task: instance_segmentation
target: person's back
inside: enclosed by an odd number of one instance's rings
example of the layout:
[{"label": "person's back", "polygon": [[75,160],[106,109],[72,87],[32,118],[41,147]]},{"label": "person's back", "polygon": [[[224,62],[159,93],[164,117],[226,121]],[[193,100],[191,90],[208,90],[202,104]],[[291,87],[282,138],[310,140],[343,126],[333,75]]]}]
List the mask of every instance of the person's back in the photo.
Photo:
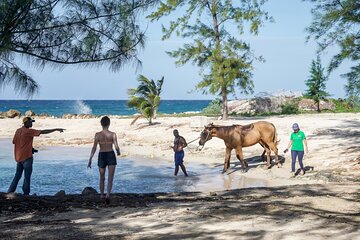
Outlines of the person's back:
[{"label": "person's back", "polygon": [[115,170],[117,163],[116,157],[113,149],[113,145],[114,145],[117,155],[120,156],[120,149],[118,145],[117,138],[116,134],[108,130],[110,123],[110,119],[105,115],[101,120],[101,125],[103,129],[102,131],[96,133],[95,135],[93,147],[91,152],[88,164],[87,166],[91,168],[92,159],[96,151],[96,150],[98,144],[100,148],[98,158],[98,164],[100,176],[100,197],[103,198],[104,196],[104,188],[105,174],[106,166],[108,169],[108,180],[107,193],[105,198],[107,203],[109,203],[110,191],[111,193],[113,179]]},{"label": "person's back", "polygon": [[97,133],[97,140],[99,144],[100,150],[98,151],[103,152],[108,152],[113,151],[114,137],[115,133],[110,131],[106,129],[105,129],[100,132]]}]

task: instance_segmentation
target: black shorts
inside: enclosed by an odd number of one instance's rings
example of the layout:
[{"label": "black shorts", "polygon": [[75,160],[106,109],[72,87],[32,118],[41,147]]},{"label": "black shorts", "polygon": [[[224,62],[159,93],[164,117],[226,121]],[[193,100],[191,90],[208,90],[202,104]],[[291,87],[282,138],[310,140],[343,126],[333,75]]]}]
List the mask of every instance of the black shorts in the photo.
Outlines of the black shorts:
[{"label": "black shorts", "polygon": [[98,159],[98,166],[101,168],[106,168],[106,166],[113,165],[117,165],[117,162],[116,157],[114,151],[109,151],[111,152],[99,152]]}]

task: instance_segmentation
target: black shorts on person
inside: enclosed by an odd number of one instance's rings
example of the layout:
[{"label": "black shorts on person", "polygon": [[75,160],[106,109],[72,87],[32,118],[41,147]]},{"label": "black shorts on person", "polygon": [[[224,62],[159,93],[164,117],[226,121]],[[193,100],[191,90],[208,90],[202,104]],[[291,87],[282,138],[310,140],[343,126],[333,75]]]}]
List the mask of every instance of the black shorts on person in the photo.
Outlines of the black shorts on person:
[{"label": "black shorts on person", "polygon": [[116,157],[114,151],[110,151],[108,152],[99,152],[98,159],[98,166],[101,168],[106,168],[106,166],[113,165],[117,165]]}]

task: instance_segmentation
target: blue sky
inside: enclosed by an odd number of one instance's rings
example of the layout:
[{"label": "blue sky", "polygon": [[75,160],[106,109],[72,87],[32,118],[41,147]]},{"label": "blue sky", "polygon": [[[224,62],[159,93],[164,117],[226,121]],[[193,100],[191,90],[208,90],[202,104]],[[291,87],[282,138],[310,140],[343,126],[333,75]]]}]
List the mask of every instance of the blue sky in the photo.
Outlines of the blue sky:
[{"label": "blue sky", "polygon": [[[167,55],[165,51],[174,50],[181,46],[186,40],[175,38],[161,42],[161,23],[150,23],[144,22],[144,29],[148,24],[146,46],[139,56],[143,63],[141,68],[137,70],[133,65],[125,65],[120,71],[115,73],[110,71],[106,65],[99,68],[85,68],[74,66],[66,67],[62,70],[47,68],[41,71],[23,63],[19,63],[40,85],[40,92],[32,99],[127,99],[127,89],[137,86],[136,78],[140,73],[148,77],[156,80],[165,77],[162,99],[212,99],[217,96],[204,95],[199,91],[192,91],[197,82],[201,80],[198,68],[190,64],[180,67],[175,67],[175,60]],[[275,20],[275,23],[267,23],[261,28],[258,36],[253,36],[247,33],[240,37],[250,43],[257,56],[262,55],[265,59],[266,63],[256,63],[254,73],[255,93],[266,91],[272,92],[280,90],[287,90],[303,92],[306,88],[304,81],[308,78],[311,61],[316,58],[316,45],[313,41],[306,43],[306,34],[305,29],[310,23],[312,18],[311,11],[311,4],[300,0],[269,0],[264,7]],[[344,85],[347,81],[339,76],[347,71],[349,67],[345,61],[340,68],[332,73],[327,84],[327,90],[335,97],[345,97]],[[18,96],[14,91],[11,85],[0,91],[0,99],[23,99],[25,96]],[[336,46],[320,57],[324,66],[328,64],[330,57],[336,53]],[[237,99],[247,97],[246,95],[236,94]]]}]

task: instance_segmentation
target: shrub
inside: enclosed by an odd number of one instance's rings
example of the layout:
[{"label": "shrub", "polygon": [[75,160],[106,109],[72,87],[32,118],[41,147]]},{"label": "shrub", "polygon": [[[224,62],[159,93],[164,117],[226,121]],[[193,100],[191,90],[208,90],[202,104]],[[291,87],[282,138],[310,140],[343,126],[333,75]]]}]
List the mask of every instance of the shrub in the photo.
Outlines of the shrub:
[{"label": "shrub", "polygon": [[286,104],[281,105],[281,114],[295,114],[299,113],[298,101],[297,101],[293,100],[295,101],[291,101],[284,103]]},{"label": "shrub", "polygon": [[202,113],[206,115],[214,115],[221,114],[222,110],[222,103],[220,99],[214,99],[207,107],[202,110]]}]

